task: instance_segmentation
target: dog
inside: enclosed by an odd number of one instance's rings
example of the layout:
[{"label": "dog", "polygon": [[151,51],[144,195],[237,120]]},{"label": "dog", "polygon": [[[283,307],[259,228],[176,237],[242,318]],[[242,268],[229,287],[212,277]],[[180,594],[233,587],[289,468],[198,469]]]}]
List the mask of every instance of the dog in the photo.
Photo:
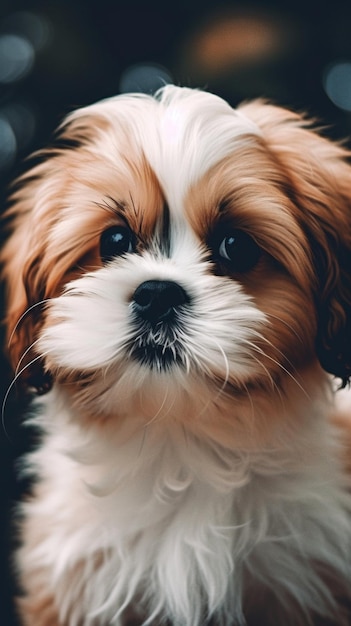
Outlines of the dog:
[{"label": "dog", "polygon": [[234,108],[213,93],[167,85],[153,96],[137,94],[117,96],[72,112],[64,121],[52,146],[38,154],[34,164],[15,186],[8,211],[11,232],[1,254],[7,297],[8,352],[16,376],[33,396],[29,419],[41,431],[41,444],[23,460],[22,472],[35,478],[32,495],[21,504],[18,515],[20,546],[14,559],[21,590],[17,605],[24,626],[121,626],[127,624],[187,626],[302,625],[318,623],[348,624],[347,606],[350,596],[351,562],[350,429],[333,418],[338,387],[346,387],[351,374],[351,176],[347,149],[327,139],[306,117],[258,99]]}]

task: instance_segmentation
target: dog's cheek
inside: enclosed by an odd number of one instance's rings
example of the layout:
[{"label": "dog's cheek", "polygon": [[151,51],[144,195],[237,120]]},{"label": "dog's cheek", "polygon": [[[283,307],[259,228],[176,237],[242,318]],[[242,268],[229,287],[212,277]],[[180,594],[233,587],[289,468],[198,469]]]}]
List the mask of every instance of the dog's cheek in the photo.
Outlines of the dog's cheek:
[{"label": "dog's cheek", "polygon": [[271,273],[268,280],[260,286],[258,282],[251,291],[258,308],[264,312],[267,321],[260,344],[262,355],[267,355],[268,359],[265,364],[272,373],[278,368],[282,374],[285,368],[290,371],[295,371],[308,365],[316,358],[314,345],[317,328],[317,314],[312,294],[298,285],[285,275]]},{"label": "dog's cheek", "polygon": [[50,305],[44,326],[40,334],[38,342],[38,352],[43,355],[49,365],[74,369],[85,371],[90,371],[107,365],[113,360],[117,358],[123,339],[128,332],[127,315],[121,306],[119,311],[101,298],[94,298],[81,295],[68,295],[55,299]]}]

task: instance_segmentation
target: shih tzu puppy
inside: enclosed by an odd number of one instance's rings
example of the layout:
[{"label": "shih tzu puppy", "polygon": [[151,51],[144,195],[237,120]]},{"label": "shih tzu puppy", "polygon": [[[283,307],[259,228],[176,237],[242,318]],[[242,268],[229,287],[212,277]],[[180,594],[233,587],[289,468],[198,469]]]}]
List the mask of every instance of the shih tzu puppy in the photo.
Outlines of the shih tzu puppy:
[{"label": "shih tzu puppy", "polygon": [[36,478],[32,494],[21,506],[19,523],[21,544],[15,560],[22,593],[17,604],[24,626],[124,626],[128,624],[187,626],[301,626],[317,623],[348,624],[347,607],[351,586],[351,498],[347,434],[334,419],[333,373],[345,387],[351,373],[351,173],[347,150],[318,135],[302,117],[258,100],[234,110],[218,96],[168,85],[154,96],[122,95],[76,111],[61,126],[58,143],[44,152],[15,188],[9,213],[12,232],[1,254],[7,290],[8,346],[16,380],[21,380],[39,396],[33,402],[30,419],[42,432],[41,445],[25,459],[22,470]]}]

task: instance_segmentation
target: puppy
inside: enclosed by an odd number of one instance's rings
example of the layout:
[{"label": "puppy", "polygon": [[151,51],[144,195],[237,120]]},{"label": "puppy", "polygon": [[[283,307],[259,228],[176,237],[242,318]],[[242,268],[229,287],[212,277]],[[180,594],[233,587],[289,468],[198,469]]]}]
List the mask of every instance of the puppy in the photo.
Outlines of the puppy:
[{"label": "puppy", "polygon": [[332,421],[334,394],[330,373],[345,387],[351,373],[351,170],[345,149],[318,135],[301,116],[257,100],[234,110],[216,95],[168,85],[154,96],[122,95],[76,111],[61,125],[58,144],[44,152],[14,190],[10,211],[12,232],[1,255],[7,287],[7,319],[9,354],[17,378],[35,393],[30,420],[42,431],[42,444],[26,458],[22,470],[36,478],[33,494],[20,509],[20,547],[15,560],[22,592],[18,605],[24,626],[121,626],[127,624],[187,626],[306,625],[322,620],[337,624],[349,624],[346,609],[351,584],[351,503],[346,436]]}]

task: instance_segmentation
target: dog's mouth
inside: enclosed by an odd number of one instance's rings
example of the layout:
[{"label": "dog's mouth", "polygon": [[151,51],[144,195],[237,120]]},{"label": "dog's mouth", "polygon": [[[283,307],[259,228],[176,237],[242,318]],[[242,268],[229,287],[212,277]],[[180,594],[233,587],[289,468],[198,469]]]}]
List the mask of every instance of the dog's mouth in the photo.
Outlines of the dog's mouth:
[{"label": "dog's mouth", "polygon": [[184,366],[185,362],[185,354],[184,345],[179,336],[178,325],[174,323],[171,325],[165,322],[159,322],[155,327],[148,324],[136,326],[135,331],[135,339],[129,346],[128,353],[130,358],[151,369],[160,371],[171,369],[174,365]]}]

